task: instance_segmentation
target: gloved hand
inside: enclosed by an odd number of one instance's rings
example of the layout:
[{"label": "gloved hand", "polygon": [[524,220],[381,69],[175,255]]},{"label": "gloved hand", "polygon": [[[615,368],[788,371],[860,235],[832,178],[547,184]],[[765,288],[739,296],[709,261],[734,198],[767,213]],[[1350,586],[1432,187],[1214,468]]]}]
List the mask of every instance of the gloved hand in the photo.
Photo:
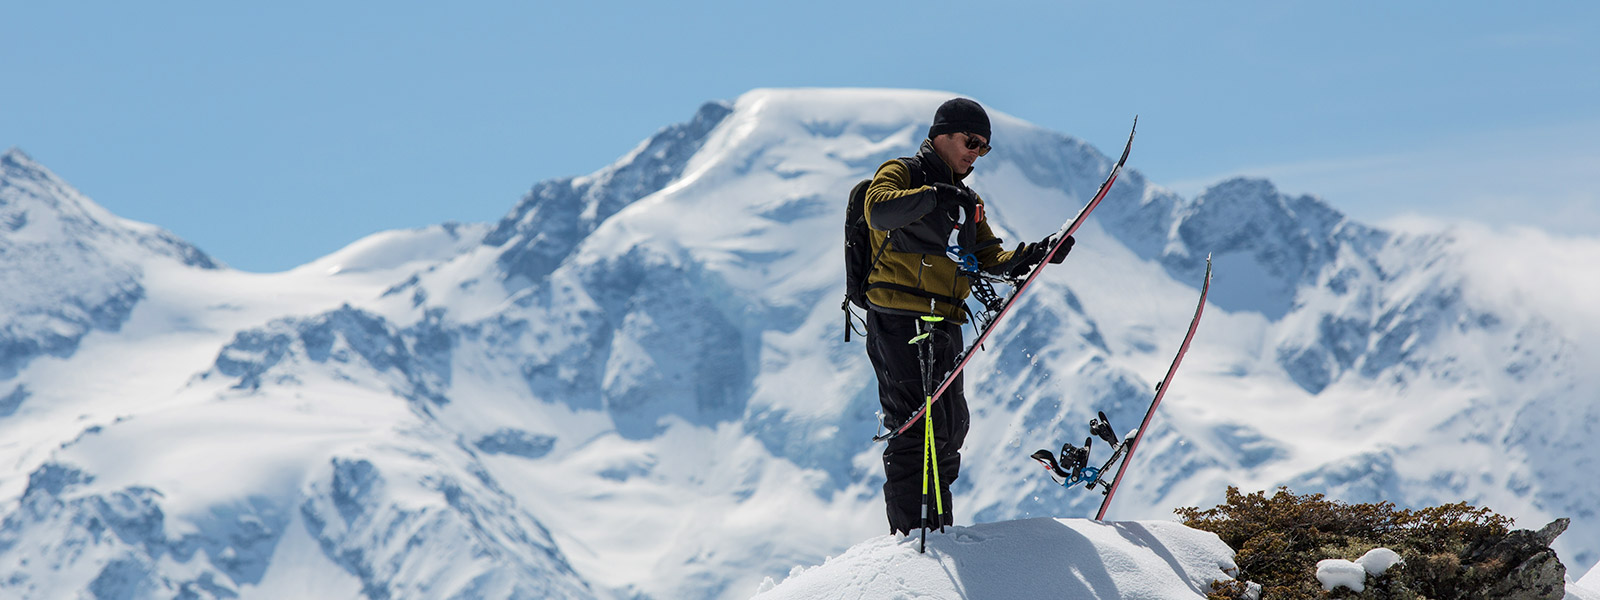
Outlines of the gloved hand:
[{"label": "gloved hand", "polygon": [[[1020,244],[1013,254],[1011,260],[1002,264],[999,270],[1009,277],[1014,279],[1024,277],[1037,265],[1044,260],[1054,242],[1054,235],[1036,243]],[[1051,264],[1061,264],[1075,243],[1075,239],[1069,236],[1056,254],[1051,260]]]},{"label": "gloved hand", "polygon": [[[1067,236],[1060,248],[1050,260],[1051,264],[1061,264],[1074,246],[1076,240],[1071,236]],[[1057,235],[1053,234],[1035,245],[1041,248],[1040,252],[1048,252],[1049,248],[1055,243]]]},{"label": "gloved hand", "polygon": [[958,207],[962,209],[967,217],[965,221],[977,223],[983,219],[977,208],[978,204],[976,195],[969,189],[951,184],[937,182],[930,185],[934,188],[938,198],[938,208],[946,210],[952,210]]}]

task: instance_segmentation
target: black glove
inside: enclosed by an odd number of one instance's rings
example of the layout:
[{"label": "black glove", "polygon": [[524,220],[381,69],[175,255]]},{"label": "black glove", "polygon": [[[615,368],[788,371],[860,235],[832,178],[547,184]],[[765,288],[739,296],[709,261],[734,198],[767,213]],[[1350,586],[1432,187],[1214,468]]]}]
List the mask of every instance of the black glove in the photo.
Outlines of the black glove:
[{"label": "black glove", "polygon": [[950,210],[957,208],[964,210],[968,221],[976,222],[982,219],[974,216],[977,204],[977,197],[970,189],[946,183],[938,182],[931,184],[937,195],[939,209]]},{"label": "black glove", "polygon": [[[1050,260],[1051,264],[1061,264],[1074,246],[1075,240],[1072,236],[1068,236],[1062,244],[1060,248]],[[1056,239],[1054,234],[1035,245],[1042,247],[1042,252],[1048,252],[1048,250],[1054,243]]]},{"label": "black glove", "polygon": [[[998,266],[997,271],[1013,279],[1024,277],[1030,273],[1033,268],[1044,260],[1054,241],[1054,235],[1036,243],[1021,244],[1013,251],[1012,258]],[[1064,261],[1076,240],[1069,236],[1055,255],[1051,260],[1051,264],[1059,264]]]}]

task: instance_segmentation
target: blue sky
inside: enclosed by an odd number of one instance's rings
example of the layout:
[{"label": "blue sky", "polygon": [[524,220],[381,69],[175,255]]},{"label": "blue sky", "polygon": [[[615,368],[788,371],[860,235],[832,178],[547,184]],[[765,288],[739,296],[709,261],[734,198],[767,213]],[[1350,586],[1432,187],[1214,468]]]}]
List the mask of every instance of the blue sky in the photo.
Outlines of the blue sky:
[{"label": "blue sky", "polygon": [[1269,177],[1288,193],[1315,193],[1355,218],[1374,223],[1409,214],[1539,227],[1564,235],[1600,236],[1600,2],[1078,2],[614,2],[504,2],[44,3],[8,2],[0,10],[6,31],[0,41],[0,148],[18,147],[121,216],[164,226],[239,269],[264,272],[291,268],[376,231],[453,221],[495,221],[537,181],[596,171],[663,126],[688,119],[699,105],[761,87],[893,87],[950,90],[1037,124],[1084,139],[1108,152],[1120,144],[1132,115],[1140,114],[1140,136],[1129,166],[1187,195],[1235,173]]}]

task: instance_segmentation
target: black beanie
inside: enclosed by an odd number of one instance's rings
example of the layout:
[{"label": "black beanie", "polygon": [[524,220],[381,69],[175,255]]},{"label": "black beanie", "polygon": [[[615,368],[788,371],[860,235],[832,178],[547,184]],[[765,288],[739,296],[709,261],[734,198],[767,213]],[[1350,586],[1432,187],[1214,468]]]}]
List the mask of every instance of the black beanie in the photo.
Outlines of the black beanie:
[{"label": "black beanie", "polygon": [[964,98],[956,98],[945,102],[938,109],[928,133],[929,140],[945,133],[973,133],[981,136],[992,143],[989,119],[984,109],[975,101]]}]

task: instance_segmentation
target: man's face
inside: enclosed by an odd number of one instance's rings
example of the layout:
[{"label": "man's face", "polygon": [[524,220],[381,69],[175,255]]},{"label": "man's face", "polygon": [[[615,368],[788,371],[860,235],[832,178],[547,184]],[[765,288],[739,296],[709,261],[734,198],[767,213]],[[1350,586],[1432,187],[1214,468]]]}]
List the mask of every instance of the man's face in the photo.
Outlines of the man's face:
[{"label": "man's face", "polygon": [[977,158],[987,153],[989,149],[988,140],[982,136],[965,132],[939,135],[932,140],[936,153],[958,174],[964,175],[970,172]]}]

